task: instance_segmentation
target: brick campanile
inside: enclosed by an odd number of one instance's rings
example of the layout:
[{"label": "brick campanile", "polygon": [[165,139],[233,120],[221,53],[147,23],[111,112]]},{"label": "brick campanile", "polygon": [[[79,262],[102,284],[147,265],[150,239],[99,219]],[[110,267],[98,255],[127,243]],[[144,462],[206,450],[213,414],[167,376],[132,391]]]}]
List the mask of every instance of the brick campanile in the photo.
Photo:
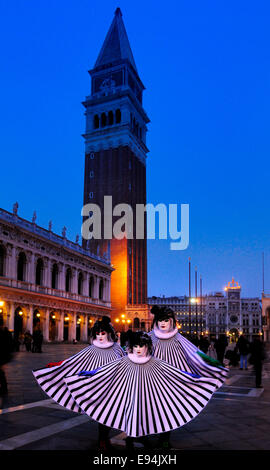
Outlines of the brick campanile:
[{"label": "brick campanile", "polygon": [[[146,155],[148,151],[146,144],[146,137],[148,118],[142,106],[142,96],[144,88],[138,73],[122,18],[121,10],[117,8],[115,15],[93,69],[89,71],[92,79],[91,94],[84,101],[86,119],[85,148],[84,204],[94,203],[100,207],[102,223],[101,240],[90,239],[82,241],[94,253],[103,254],[108,248],[108,240],[104,234],[104,196],[112,196],[112,208],[119,204],[129,204],[133,211],[133,239],[125,237],[120,240],[114,237],[110,241],[111,262],[114,268],[111,280],[112,321],[117,330],[146,328],[150,325],[147,304],[147,260],[146,215],[144,219],[144,239],[136,239],[136,204],[146,204]],[[112,217],[112,225],[124,214],[120,213]]]}]

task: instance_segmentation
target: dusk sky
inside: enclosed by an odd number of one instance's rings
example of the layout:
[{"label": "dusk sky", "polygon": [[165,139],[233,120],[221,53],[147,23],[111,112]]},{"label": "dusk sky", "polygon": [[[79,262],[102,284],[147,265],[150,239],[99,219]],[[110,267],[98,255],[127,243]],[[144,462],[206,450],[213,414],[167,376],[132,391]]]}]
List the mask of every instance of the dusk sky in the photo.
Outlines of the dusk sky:
[{"label": "dusk sky", "polygon": [[39,0],[0,0],[1,80],[1,192],[0,207],[11,212],[13,203],[19,201],[19,216],[31,220],[35,209],[37,213],[37,224],[47,228],[49,220],[53,220],[53,231],[61,235],[63,226],[67,226],[67,237],[74,241],[81,228],[81,210],[83,202],[85,117],[82,102],[90,92],[90,77],[87,71],[93,67],[113,18],[115,9],[120,6],[140,78],[145,86],[143,105],[151,121],[148,127],[147,144],[150,151],[147,160],[147,203],[190,204],[190,241],[188,249],[181,251],[170,251],[170,240],[148,241],[148,295],[188,295],[188,258],[191,257],[193,289],[194,285],[194,266],[198,266],[198,276],[202,275],[204,293],[222,290],[233,277],[242,287],[242,296],[262,296],[262,252],[265,252],[265,292],[270,294],[270,255],[269,172],[270,142],[269,135],[270,85],[270,3],[266,1],[162,1],[62,0],[43,2]]}]

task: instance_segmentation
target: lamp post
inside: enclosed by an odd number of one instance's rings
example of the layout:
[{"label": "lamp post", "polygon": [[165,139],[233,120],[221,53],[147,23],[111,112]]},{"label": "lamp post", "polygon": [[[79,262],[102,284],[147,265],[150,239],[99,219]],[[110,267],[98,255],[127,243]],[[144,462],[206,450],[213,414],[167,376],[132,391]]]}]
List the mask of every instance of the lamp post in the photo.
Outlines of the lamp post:
[{"label": "lamp post", "polygon": [[202,298],[202,276],[200,276],[200,323],[201,335],[203,332],[203,315]]},{"label": "lamp post", "polygon": [[195,297],[196,301],[195,308],[196,327],[196,337],[198,337],[198,317],[197,300],[197,267],[195,267]]},{"label": "lamp post", "polygon": [[191,337],[191,261],[190,263],[191,258],[189,256],[189,333]]}]

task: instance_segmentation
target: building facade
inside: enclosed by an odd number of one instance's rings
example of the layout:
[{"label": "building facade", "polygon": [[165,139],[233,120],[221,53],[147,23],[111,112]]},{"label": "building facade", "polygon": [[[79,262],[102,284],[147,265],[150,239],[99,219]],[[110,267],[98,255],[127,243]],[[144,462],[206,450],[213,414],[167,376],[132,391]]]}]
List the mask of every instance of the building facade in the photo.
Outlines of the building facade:
[{"label": "building facade", "polygon": [[263,293],[262,298],[262,319],[263,327],[264,341],[268,342],[269,344],[270,340],[270,295],[268,294]]},{"label": "building facade", "polygon": [[[115,15],[93,69],[89,72],[91,76],[91,95],[86,97],[84,102],[86,119],[85,148],[84,207],[94,203],[101,210],[101,239],[84,237],[83,246],[90,247],[92,252],[102,253],[107,251],[107,244],[110,239],[111,261],[114,268],[111,279],[112,319],[126,322],[148,324],[149,320],[147,302],[147,258],[146,215],[143,216],[142,239],[136,238],[136,204],[146,205],[146,155],[148,151],[146,144],[146,137],[148,118],[142,106],[142,97],[144,86],[139,76],[122,18],[121,10],[117,8]],[[117,208],[121,204],[127,204],[131,209],[131,223],[127,222],[124,228],[114,225],[122,213]],[[113,231],[105,227],[104,220],[108,221],[112,218]],[[84,222],[94,212],[90,210],[84,217]],[[107,205],[103,196],[111,198]]]},{"label": "building facade", "polygon": [[[235,342],[242,333],[251,341],[254,336],[258,335],[262,335],[262,312],[261,303],[259,298],[241,298],[241,288],[237,282],[232,279],[225,288],[225,293],[219,292],[196,298],[192,297],[189,302],[188,296],[176,297],[152,297],[148,298],[149,305],[166,305],[172,308],[176,312],[179,330],[187,334],[203,334],[213,340],[217,338],[222,334],[225,334],[231,342]],[[269,299],[269,313],[270,311],[270,297]]]},{"label": "building facade", "polygon": [[34,215],[32,222],[25,220],[18,216],[18,205],[14,204],[13,213],[0,209],[0,315],[1,323],[8,327],[16,337],[27,330],[31,333],[37,327],[41,329],[45,341],[71,341],[75,340],[88,341],[89,331],[94,321],[104,315],[110,316],[111,311],[110,294],[110,281],[112,269],[107,252],[104,258],[91,254],[79,245],[78,236],[75,244],[66,238],[66,231],[64,227],[62,237],[52,232],[50,222],[48,231],[36,224]]}]

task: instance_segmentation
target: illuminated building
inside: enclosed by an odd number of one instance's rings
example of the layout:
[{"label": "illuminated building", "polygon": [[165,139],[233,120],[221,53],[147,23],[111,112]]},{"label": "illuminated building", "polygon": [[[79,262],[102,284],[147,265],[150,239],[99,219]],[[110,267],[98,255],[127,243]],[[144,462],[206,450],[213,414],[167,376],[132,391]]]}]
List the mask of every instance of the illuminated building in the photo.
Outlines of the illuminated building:
[{"label": "illuminated building", "polygon": [[[202,333],[213,340],[218,338],[220,334],[226,334],[230,341],[236,341],[242,333],[250,340],[255,336],[261,334],[262,330],[261,307],[259,298],[241,298],[241,287],[233,278],[224,289],[226,293],[218,292],[202,296],[202,310],[200,307],[200,297],[197,298],[197,310],[196,307],[196,299],[191,297],[191,333],[195,333],[196,329],[196,309],[197,313],[198,334]],[[182,296],[164,297],[149,297],[148,300],[149,305],[167,306],[172,308],[176,314],[180,331],[184,333],[189,333],[189,298],[186,296]],[[270,311],[270,297],[269,299],[269,313]]]},{"label": "illuminated building", "polygon": [[[90,247],[91,252],[102,253],[107,251],[109,237],[105,238],[103,221],[104,213],[104,196],[112,196],[112,209],[119,204],[128,204],[133,210],[133,239],[113,237],[110,242],[111,261],[114,269],[111,279],[112,318],[113,322],[123,314],[131,321],[124,326],[137,328],[138,322],[141,328],[148,326],[147,285],[147,259],[146,216],[144,230],[144,239],[136,239],[136,204],[146,204],[146,155],[148,151],[146,144],[146,137],[148,118],[142,106],[142,97],[144,86],[139,76],[120,11],[118,7],[93,69],[89,72],[91,76],[91,93],[84,101],[86,119],[85,142],[85,160],[84,205],[92,203],[98,205],[102,213],[101,235],[102,239],[84,239],[83,244]],[[120,217],[113,217],[113,222]]]},{"label": "illuminated building", "polygon": [[110,315],[111,311],[110,296],[110,278],[112,269],[109,260],[92,254],[81,247],[77,241],[73,242],[67,239],[64,228],[61,237],[53,232],[50,224],[49,231],[37,225],[34,217],[32,223],[18,216],[16,204],[14,205],[13,214],[0,208],[0,321],[6,326],[17,336],[27,330],[32,333],[35,327],[40,327],[45,341],[71,341],[76,339],[84,342],[88,341],[89,331],[95,320],[103,315]]}]

